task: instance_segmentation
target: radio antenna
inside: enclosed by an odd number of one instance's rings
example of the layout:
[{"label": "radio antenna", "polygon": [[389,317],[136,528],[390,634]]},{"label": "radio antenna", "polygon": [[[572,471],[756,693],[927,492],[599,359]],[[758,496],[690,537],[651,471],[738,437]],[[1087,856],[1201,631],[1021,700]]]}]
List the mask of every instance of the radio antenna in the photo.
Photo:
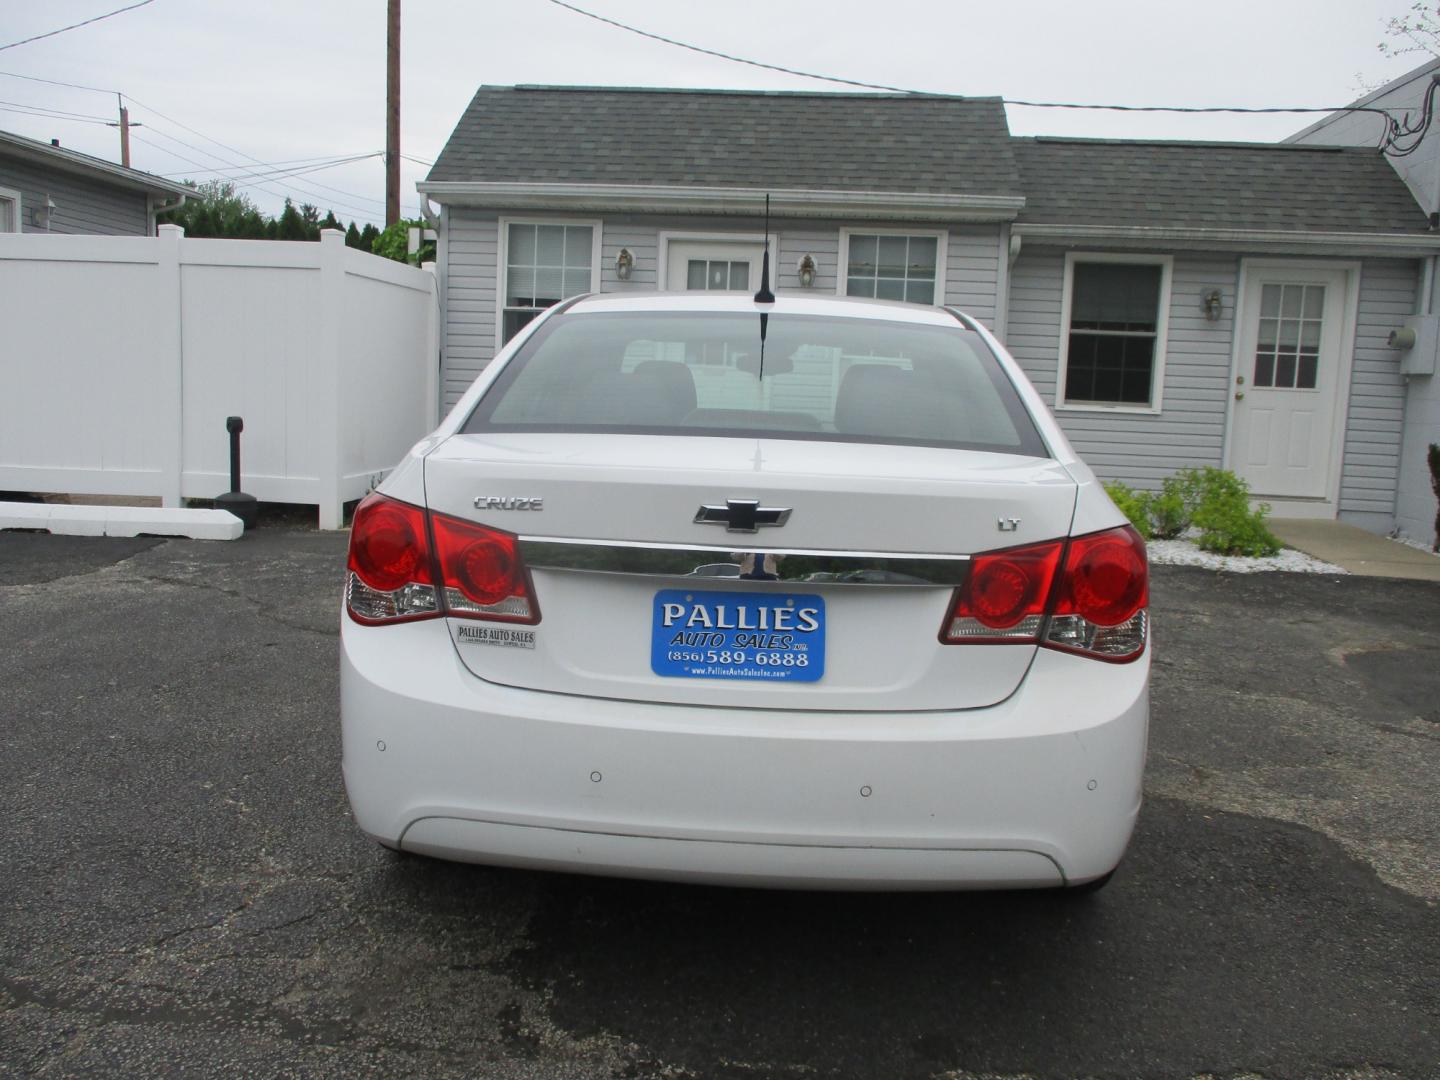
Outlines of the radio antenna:
[{"label": "radio antenna", "polygon": [[760,286],[753,299],[757,303],[775,303],[775,297],[770,288],[769,218],[769,211],[770,197],[767,192],[765,199],[765,212],[764,227],[765,237]]}]

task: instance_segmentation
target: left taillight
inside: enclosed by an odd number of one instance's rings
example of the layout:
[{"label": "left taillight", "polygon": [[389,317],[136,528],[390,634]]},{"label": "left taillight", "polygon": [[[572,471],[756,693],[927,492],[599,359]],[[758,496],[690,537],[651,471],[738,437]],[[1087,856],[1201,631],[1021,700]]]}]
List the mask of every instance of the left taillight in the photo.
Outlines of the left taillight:
[{"label": "left taillight", "polygon": [[358,504],[352,522],[347,567],[346,610],[359,623],[378,624],[434,617],[440,614],[439,598],[435,584],[425,512],[416,506],[373,493]]},{"label": "left taillight", "polygon": [[514,535],[438,514],[428,514],[421,508],[373,492],[360,503],[353,518],[347,567],[346,610],[356,622],[375,625],[443,616],[536,623],[540,612]]}]

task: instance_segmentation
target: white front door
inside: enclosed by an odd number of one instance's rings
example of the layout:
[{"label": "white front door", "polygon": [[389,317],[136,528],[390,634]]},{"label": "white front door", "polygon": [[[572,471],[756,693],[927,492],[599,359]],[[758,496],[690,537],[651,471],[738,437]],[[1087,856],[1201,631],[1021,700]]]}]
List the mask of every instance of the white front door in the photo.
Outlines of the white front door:
[{"label": "white front door", "polygon": [[668,242],[665,288],[672,291],[716,291],[753,292],[758,289],[761,258],[763,247],[753,243],[734,241],[683,240],[676,239]]},{"label": "white front door", "polygon": [[1238,364],[1233,375],[1234,414],[1229,456],[1231,468],[1249,483],[1252,494],[1262,499],[1326,500],[1331,498],[1340,442],[1336,437],[1337,405],[1349,367],[1344,335],[1347,277],[1346,270],[1266,267],[1247,269]]}]

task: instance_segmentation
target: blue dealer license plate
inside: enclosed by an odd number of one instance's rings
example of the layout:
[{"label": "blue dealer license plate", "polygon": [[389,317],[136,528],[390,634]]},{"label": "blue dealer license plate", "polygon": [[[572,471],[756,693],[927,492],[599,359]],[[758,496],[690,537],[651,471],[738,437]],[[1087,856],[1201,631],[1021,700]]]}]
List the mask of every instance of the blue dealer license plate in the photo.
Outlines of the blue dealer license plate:
[{"label": "blue dealer license plate", "polygon": [[823,598],[813,594],[751,593],[676,589],[657,592],[653,605],[651,665],[655,674],[662,676],[781,682],[813,682],[823,677],[825,652],[825,607]]}]

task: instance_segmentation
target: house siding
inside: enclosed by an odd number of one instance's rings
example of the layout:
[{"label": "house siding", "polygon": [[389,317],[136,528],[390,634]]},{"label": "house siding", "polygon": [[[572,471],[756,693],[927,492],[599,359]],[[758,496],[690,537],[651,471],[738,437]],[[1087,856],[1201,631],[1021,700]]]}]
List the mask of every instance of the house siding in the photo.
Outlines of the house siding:
[{"label": "house siding", "polygon": [[[1151,489],[1180,467],[1223,464],[1240,259],[1230,255],[1181,253],[1174,257],[1161,414],[1056,409],[1056,418],[1079,454],[1101,477]],[[1338,511],[1343,520],[1388,531],[1395,505],[1405,392],[1395,353],[1386,343],[1387,335],[1414,311],[1417,267],[1413,261],[1374,259],[1362,261],[1349,401],[1347,410]],[[1008,345],[1044,399],[1054,408],[1059,364],[1064,263],[1063,250],[1026,248],[1012,269]],[[1199,309],[1199,296],[1213,287],[1221,289],[1223,310],[1220,320],[1208,322]]]},{"label": "house siding", "polygon": [[1389,531],[1394,523],[1405,406],[1405,384],[1399,372],[1399,354],[1387,346],[1388,335],[1416,310],[1418,265],[1413,261],[1373,259],[1362,262],[1351,387],[1346,429],[1339,509],[1342,519],[1380,531]]},{"label": "house siding", "polygon": [[[455,403],[495,354],[499,214],[460,207],[446,209],[442,288],[445,304],[442,392],[446,409]],[[613,215],[601,217],[600,292],[649,292],[659,287],[660,233],[677,232],[713,235],[719,240],[731,234],[758,235],[764,230],[761,219],[691,216]],[[999,226],[951,226],[945,261],[945,302],[959,307],[993,328],[996,319],[1000,244]],[[834,295],[840,282],[840,222],[787,219],[771,223],[773,287],[799,291],[798,264],[803,254],[813,255],[817,265],[816,282],[805,292],[819,296]],[[621,248],[628,248],[636,260],[630,278],[624,282],[616,276],[615,260]],[[900,226],[845,222],[844,228],[861,232],[870,227],[892,230]],[[558,215],[516,213],[514,219],[542,221]],[[933,231],[936,226],[915,224],[916,231]]]},{"label": "house siding", "polygon": [[445,409],[454,404],[484,368],[495,353],[498,243],[498,216],[458,208],[446,210],[446,271],[443,285],[444,321],[442,340],[442,395]]},{"label": "house siding", "polygon": [[[1157,414],[1104,410],[1055,409],[1057,420],[1079,454],[1101,478],[1119,480],[1141,488],[1156,488],[1165,477],[1184,466],[1221,465],[1224,443],[1226,398],[1230,369],[1238,258],[1230,255],[1182,254],[1174,258],[1161,412]],[[1025,248],[1012,269],[1007,344],[1047,404],[1055,406],[1059,364],[1065,255],[1062,250]],[[1207,321],[1200,310],[1199,296],[1212,287],[1222,291],[1223,315],[1217,322]]]},{"label": "house siding", "polygon": [[[0,155],[0,188],[18,189],[22,195],[21,231],[25,233],[116,235],[148,235],[150,231],[149,199],[145,193],[112,186],[65,171],[51,169],[27,160]],[[35,224],[36,209],[43,205],[47,196],[56,204],[48,231]]]}]

